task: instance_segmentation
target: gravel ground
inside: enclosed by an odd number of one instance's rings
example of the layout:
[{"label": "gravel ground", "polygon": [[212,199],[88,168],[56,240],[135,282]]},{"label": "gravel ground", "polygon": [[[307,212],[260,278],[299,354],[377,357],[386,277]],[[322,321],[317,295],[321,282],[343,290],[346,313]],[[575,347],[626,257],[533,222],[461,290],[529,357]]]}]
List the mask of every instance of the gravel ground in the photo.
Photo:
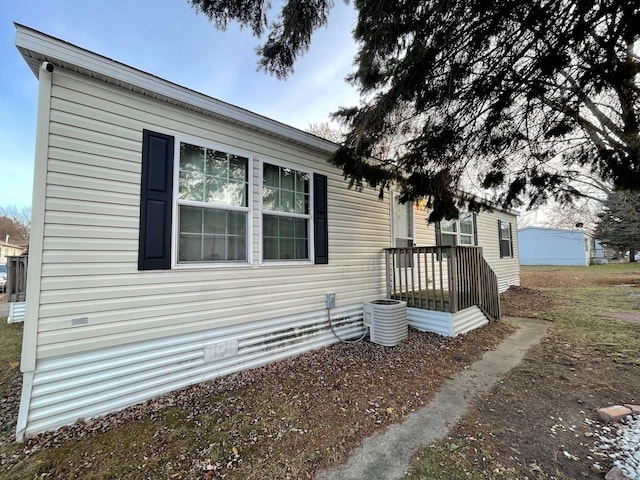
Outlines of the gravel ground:
[{"label": "gravel ground", "polygon": [[633,416],[629,415],[619,423],[610,425],[602,426],[595,435],[598,439],[597,449],[593,454],[600,458],[605,457],[613,461],[614,466],[618,468],[629,480],[640,480],[640,415]]}]

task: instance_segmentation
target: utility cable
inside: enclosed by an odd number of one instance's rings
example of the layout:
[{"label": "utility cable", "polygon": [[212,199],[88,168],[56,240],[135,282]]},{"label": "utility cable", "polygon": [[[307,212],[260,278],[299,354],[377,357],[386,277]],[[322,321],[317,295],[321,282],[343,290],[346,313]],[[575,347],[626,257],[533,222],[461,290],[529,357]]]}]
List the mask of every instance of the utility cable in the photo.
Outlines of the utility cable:
[{"label": "utility cable", "polygon": [[333,324],[331,317],[331,309],[327,308],[328,319],[331,330],[334,335],[340,342],[345,343],[357,343],[363,340],[366,336],[368,332],[368,328],[369,327],[365,326],[365,330],[361,337],[357,339],[351,339],[347,340],[340,337],[336,331]]}]

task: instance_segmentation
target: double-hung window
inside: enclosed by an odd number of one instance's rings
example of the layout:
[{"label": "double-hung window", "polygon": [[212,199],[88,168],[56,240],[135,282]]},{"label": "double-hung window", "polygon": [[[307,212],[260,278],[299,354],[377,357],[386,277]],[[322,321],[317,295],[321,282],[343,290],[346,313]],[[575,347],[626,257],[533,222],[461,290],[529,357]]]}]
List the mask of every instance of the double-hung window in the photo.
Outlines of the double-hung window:
[{"label": "double-hung window", "polygon": [[458,225],[457,220],[450,220],[444,219],[440,221],[440,232],[439,239],[437,239],[437,244],[444,246],[453,246],[457,245]]},{"label": "double-hung window", "polygon": [[499,242],[500,258],[513,257],[512,233],[511,228],[511,223],[498,220]]},{"label": "double-hung window", "polygon": [[476,225],[475,218],[473,213],[462,213],[458,219],[446,220],[439,221],[439,232],[436,244],[444,246],[451,246],[466,245],[471,246],[476,244]]},{"label": "double-hung window", "polygon": [[272,261],[298,261],[311,259],[310,237],[311,213],[311,178],[309,173],[280,165],[264,162],[262,172],[262,257],[265,262]]},{"label": "double-hung window", "polygon": [[138,261],[138,270],[168,270],[175,266],[252,265],[252,248],[256,243],[253,234],[253,205],[258,204],[260,209],[259,233],[261,260],[267,263],[283,261],[324,265],[329,263],[329,232],[327,190],[328,179],[325,175],[275,161],[261,161],[259,197],[253,190],[253,157],[232,147],[214,146],[205,141],[180,139],[164,133],[143,130]]},{"label": "double-hung window", "polygon": [[181,142],[179,146],[179,166],[177,204],[177,223],[178,235],[177,260],[179,264],[218,262],[248,262],[249,180],[249,157],[227,152],[223,149],[211,148]]}]

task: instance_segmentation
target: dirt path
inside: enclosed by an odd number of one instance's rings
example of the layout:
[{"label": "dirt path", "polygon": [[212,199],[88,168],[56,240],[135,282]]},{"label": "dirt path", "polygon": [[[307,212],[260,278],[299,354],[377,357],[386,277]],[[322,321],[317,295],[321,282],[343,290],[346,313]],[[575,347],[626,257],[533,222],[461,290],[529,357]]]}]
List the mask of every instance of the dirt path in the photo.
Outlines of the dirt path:
[{"label": "dirt path", "polygon": [[384,433],[370,437],[359,447],[353,450],[347,463],[340,469],[318,473],[316,479],[321,480],[338,480],[372,478],[398,479],[403,477],[408,468],[411,457],[415,450],[422,446],[427,445],[446,435],[467,410],[469,402],[476,396],[487,391],[509,371],[521,361],[529,348],[540,341],[545,334],[549,324],[540,320],[509,318],[511,322],[520,328],[515,333],[500,344],[495,350],[487,352],[483,357],[457,376],[445,383],[440,391],[428,405],[409,416],[404,422],[389,427]]}]

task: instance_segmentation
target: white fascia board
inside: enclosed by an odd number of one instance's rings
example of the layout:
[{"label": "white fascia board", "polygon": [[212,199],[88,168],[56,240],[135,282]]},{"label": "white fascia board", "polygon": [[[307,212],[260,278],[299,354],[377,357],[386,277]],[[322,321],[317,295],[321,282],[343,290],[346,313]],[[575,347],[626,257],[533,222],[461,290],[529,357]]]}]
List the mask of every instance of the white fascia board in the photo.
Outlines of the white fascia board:
[{"label": "white fascia board", "polygon": [[326,153],[332,153],[338,148],[337,144],[247,110],[216,99],[173,83],[153,75],[84,49],[67,42],[22,25],[16,23],[16,46],[37,77],[39,73],[39,67],[42,62],[47,61],[60,68],[70,69],[77,72],[138,93],[201,112],[305,146]]}]

